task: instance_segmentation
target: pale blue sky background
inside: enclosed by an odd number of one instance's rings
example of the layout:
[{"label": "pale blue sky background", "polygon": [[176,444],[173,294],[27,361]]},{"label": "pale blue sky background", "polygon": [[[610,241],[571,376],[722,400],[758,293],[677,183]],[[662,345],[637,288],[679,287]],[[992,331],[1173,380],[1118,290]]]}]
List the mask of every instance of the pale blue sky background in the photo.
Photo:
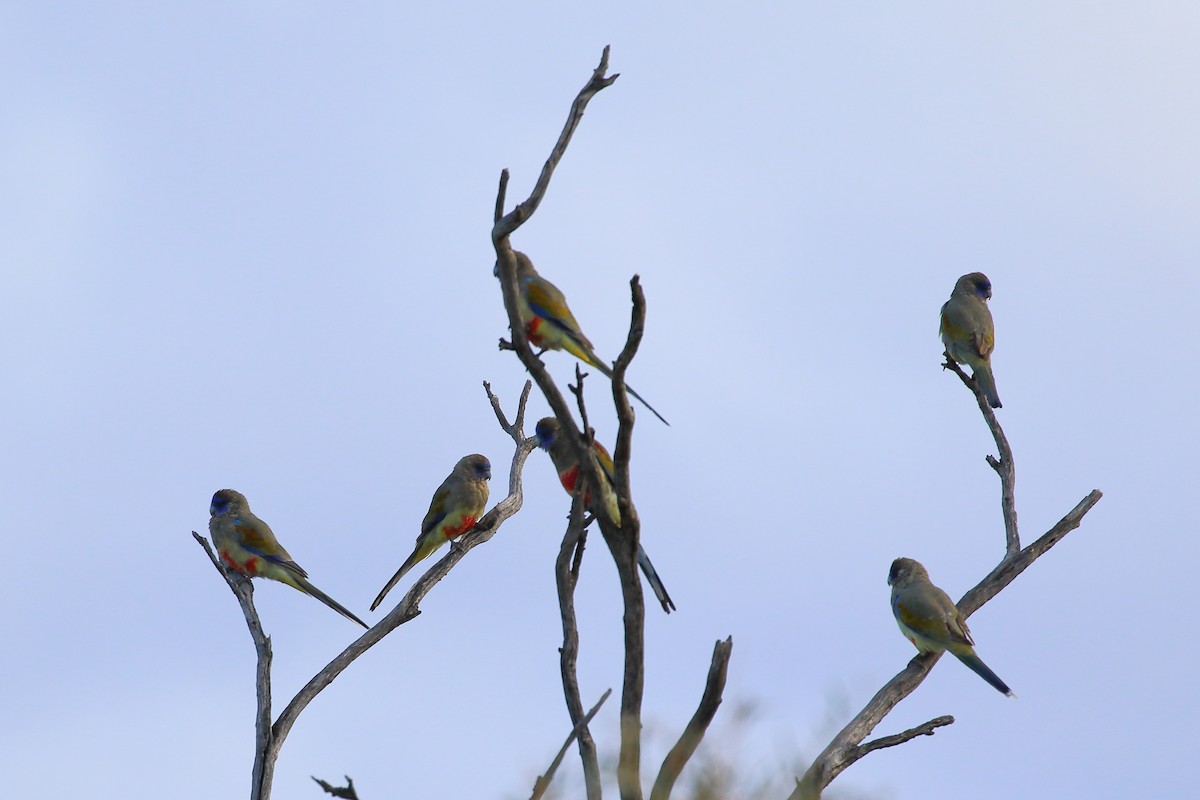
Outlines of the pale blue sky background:
[{"label": "pale blue sky background", "polygon": [[[1200,13],[1193,2],[776,4],[675,3],[640,6],[217,3],[9,4],[0,7],[0,304],[6,576],[0,772],[11,797],[244,797],[252,746],[253,651],[236,604],[188,533],[205,528],[212,491],[239,488],[319,586],[360,614],[410,548],[431,493],[460,455],[480,450],[504,473],[511,451],[479,387],[489,379],[511,411],[525,375],[494,343],[506,333],[488,233],[499,170],[511,167],[513,194],[524,197],[604,43],[621,78],[594,101],[541,210],[514,240],[564,292],[599,352],[612,358],[625,338],[630,274],[641,274],[650,306],[647,338],[629,379],[674,425],[639,419],[634,480],[645,542],[680,610],[649,615],[645,766],[654,768],[695,707],[715,639],[735,637],[727,699],[759,704],[742,757],[749,774],[779,774],[811,754],[913,654],[888,612],[887,567],[896,555],[917,557],[955,598],[987,572],[1004,552],[997,480],[982,458],[994,448],[971,397],[939,364],[936,313],[960,273],[983,269],[994,281],[1000,416],[1016,452],[1021,530],[1028,543],[1095,487],[1107,494],[1082,527],[971,620],[981,654],[1021,697],[1011,702],[949,660],[878,729],[883,735],[947,712],[959,721],[937,735],[864,759],[834,784],[881,798],[1050,796],[1179,797],[1194,789],[1196,491],[1195,338],[1200,206]],[[276,797],[321,797],[308,776],[353,776],[363,797],[524,797],[568,730],[558,677],[559,626],[551,571],[568,503],[543,455],[531,457],[526,509],[428,596],[422,615],[354,665],[301,716],[278,762]],[[255,593],[275,650],[277,706],[357,634],[352,625],[300,593],[273,583]],[[620,684],[620,600],[606,554],[592,547],[579,592],[584,702]],[[590,385],[598,434],[611,444],[615,426],[599,379]],[[616,746],[615,700],[593,726],[603,748]],[[564,379],[574,362],[552,353],[546,363]]]}]

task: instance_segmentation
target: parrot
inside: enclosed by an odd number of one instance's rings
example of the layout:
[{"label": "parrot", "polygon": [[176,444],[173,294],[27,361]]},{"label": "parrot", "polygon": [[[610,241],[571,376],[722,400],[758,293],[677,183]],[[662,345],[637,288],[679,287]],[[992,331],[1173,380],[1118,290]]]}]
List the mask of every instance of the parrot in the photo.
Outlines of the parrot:
[{"label": "parrot", "polygon": [[213,542],[222,561],[231,568],[250,577],[264,577],[284,583],[315,598],[347,618],[366,628],[366,623],[310,583],[305,572],[279,543],[269,526],[251,512],[244,494],[231,489],[221,489],[214,494],[211,501],[209,529]]},{"label": "parrot", "polygon": [[984,273],[974,272],[958,278],[949,300],[941,308],[939,332],[948,356],[958,363],[971,365],[974,378],[992,408],[1002,408],[990,365],[990,356],[994,348],[994,324],[987,302],[992,296],[991,282]]},{"label": "parrot", "polygon": [[[540,348],[554,350],[564,350],[611,378],[613,369],[597,356],[590,341],[584,334],[567,304],[565,296],[554,284],[539,275],[528,256],[521,252],[514,251],[517,268],[517,281],[519,292],[519,314],[525,325],[525,332],[530,344]],[[631,387],[627,386],[628,393],[639,401],[665,424],[669,425],[665,418]],[[499,275],[498,263],[493,273]]]},{"label": "parrot", "polygon": [[482,515],[489,496],[488,481],[491,477],[491,464],[484,455],[473,454],[461,458],[433,495],[428,511],[423,520],[414,551],[387,583],[371,605],[370,610],[374,611],[399,580],[416,564],[430,555],[443,544],[470,531]]},{"label": "parrot", "polygon": [[1016,697],[1015,693],[980,659],[973,648],[974,642],[965,620],[949,596],[941,589],[933,585],[924,566],[913,559],[897,558],[892,563],[888,577],[891,593],[892,610],[902,634],[922,653],[948,650],[963,663],[997,690],[1009,697]]},{"label": "parrot", "polygon": [[[561,425],[555,417],[545,417],[536,424],[535,431],[538,445],[549,454],[561,484],[568,493],[573,495],[579,476],[579,465],[572,447],[561,435]],[[613,461],[607,449],[594,439],[592,443],[595,456],[601,470],[601,494],[609,515],[619,525],[621,519],[613,479]],[[668,614],[676,608],[644,548],[639,544],[637,555],[638,563],[657,599]],[[585,496],[583,503],[593,511],[590,496]]]}]

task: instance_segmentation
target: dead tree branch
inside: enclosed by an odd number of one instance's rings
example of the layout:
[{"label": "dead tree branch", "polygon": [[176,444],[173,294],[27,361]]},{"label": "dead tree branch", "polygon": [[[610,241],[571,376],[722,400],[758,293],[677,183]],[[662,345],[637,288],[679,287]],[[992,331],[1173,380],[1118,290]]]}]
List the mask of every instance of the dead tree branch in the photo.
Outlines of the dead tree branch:
[{"label": "dead tree branch", "polygon": [[347,787],[336,787],[323,780],[319,779],[314,776],[310,776],[326,793],[334,797],[346,800],[358,800],[356,792],[354,788],[352,779],[348,776],[344,776],[347,782]]},{"label": "dead tree branch", "polygon": [[[577,671],[579,637],[574,604],[574,594],[578,579],[586,537],[582,491],[575,491],[568,525],[556,563],[556,580],[563,633],[563,643],[560,649],[560,670],[566,704],[573,727],[573,736],[577,737],[588,800],[599,800],[601,796],[601,783],[599,763],[596,747],[587,724],[590,715],[583,714]],[[553,775],[553,767],[546,776],[547,783]]]},{"label": "dead tree branch", "polygon": [[[270,646],[254,609],[250,589],[243,590],[217,560],[204,537],[192,532],[224,576],[239,600],[258,653],[257,685],[258,697],[258,720],[251,800],[269,800],[273,781],[273,771],[280,749],[299,715],[311,701],[354,661],[395,629],[420,615],[419,604],[429,592],[471,550],[491,539],[505,521],[517,513],[523,502],[522,472],[525,461],[536,445],[536,440],[524,437],[523,428],[526,405],[532,386],[527,381],[522,393],[514,422],[509,424],[489,386],[485,381],[484,388],[502,429],[513,438],[515,448],[510,467],[508,495],[483,516],[472,530],[457,542],[452,543],[447,554],[427,570],[393,610],[340,653],[301,688],[271,725],[270,720]],[[238,579],[249,586],[250,580],[239,575]]]},{"label": "dead tree branch", "polygon": [[732,636],[725,640],[716,642],[704,690],[697,710],[677,742],[666,757],[651,791],[650,800],[667,800],[681,772],[701,742],[722,701],[732,647]]},{"label": "dead tree branch", "polygon": [[612,689],[607,689],[598,701],[576,724],[544,775],[538,777],[535,783],[531,800],[539,800],[546,792],[573,739],[587,729],[587,725],[598,712],[604,703],[612,693]]},{"label": "dead tree branch", "polygon": [[1015,505],[1015,469],[1011,448],[986,397],[975,381],[966,374],[967,373],[947,354],[943,368],[952,370],[975,396],[987,425],[996,443],[999,454],[999,459],[988,454],[984,459],[997,473],[1001,481],[1001,506],[1006,536],[1006,558],[1011,558],[1021,549],[1017,523],[1017,515]]},{"label": "dead tree branch", "polygon": [[[1000,459],[987,456],[987,461],[1001,478],[1001,507],[1005,526],[1006,554],[997,567],[956,603],[964,618],[971,615],[1011,583],[1015,578],[1068,533],[1080,525],[1083,518],[1102,496],[1100,490],[1093,490],[1045,534],[1022,550],[1020,546],[1014,497],[1015,473],[1011,449],[991,407],[975,382],[948,357],[945,367],[953,370],[973,393],[1000,452]],[[841,730],[818,756],[799,781],[789,800],[817,800],[826,786],[848,767],[870,752],[905,742],[920,735],[932,734],[934,728],[953,723],[953,717],[941,717],[899,734],[880,738],[864,745],[860,744],[895,706],[918,687],[941,656],[940,652],[915,655],[904,669],[883,686],[859,713]]]},{"label": "dead tree branch", "polygon": [[[641,710],[644,681],[644,601],[636,564],[639,528],[636,511],[630,499],[629,470],[633,416],[626,394],[624,373],[635,354],[644,329],[645,307],[637,277],[632,280],[634,300],[633,319],[628,341],[614,368],[613,390],[620,423],[615,459],[619,507],[623,518],[619,528],[602,519],[600,529],[617,565],[624,603],[625,659],[620,719],[621,746],[618,770],[618,784],[622,800],[640,800],[643,794],[639,783]],[[515,262],[509,237],[535,212],[592,96],[613,83],[617,75],[607,76],[609,48],[605,47],[599,65],[573,102],[568,118],[529,198],[503,216],[509,177],[506,169],[500,177],[492,237],[497,257],[497,269],[512,336],[511,344],[501,341],[502,348],[512,349],[545,396],[565,435],[577,450],[581,482],[599,496],[597,468],[564,399],[540,361],[530,349],[519,309]]]}]

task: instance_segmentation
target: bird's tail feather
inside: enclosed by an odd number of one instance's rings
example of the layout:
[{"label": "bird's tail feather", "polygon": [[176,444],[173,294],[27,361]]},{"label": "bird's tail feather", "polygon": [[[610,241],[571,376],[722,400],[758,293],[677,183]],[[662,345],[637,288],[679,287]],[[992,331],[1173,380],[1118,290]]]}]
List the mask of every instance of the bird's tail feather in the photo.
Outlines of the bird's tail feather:
[{"label": "bird's tail feather", "polygon": [[1016,697],[1015,693],[1009,688],[1007,684],[994,673],[978,656],[971,648],[964,652],[954,651],[954,655],[969,668],[981,677],[997,690],[1009,697]]},{"label": "bird's tail feather", "polygon": [[[565,349],[580,360],[600,371],[608,378],[612,379],[612,368],[603,361],[590,349],[581,347],[578,343],[569,339]],[[628,393],[642,404],[666,425],[671,425],[658,411],[630,386],[626,383],[626,389]]]},{"label": "bird's tail feather", "polygon": [[993,375],[989,366],[981,366],[973,369],[973,376],[980,389],[988,399],[989,405],[993,408],[1001,408],[1002,404],[999,398]]},{"label": "bird's tail feather", "polygon": [[420,548],[407,559],[387,583],[377,596],[371,605],[369,610],[374,611],[382,603],[386,596],[390,591],[417,562],[424,558],[426,554],[421,554]]},{"label": "bird's tail feather", "polygon": [[664,612],[669,613],[676,608],[647,554],[639,544],[637,559],[640,567],[653,592],[663,608]]},{"label": "bird's tail feather", "polygon": [[292,576],[295,582],[293,585],[305,593],[317,599],[343,616],[365,628],[370,628],[367,624],[347,609],[310,583],[306,578],[298,576]]}]

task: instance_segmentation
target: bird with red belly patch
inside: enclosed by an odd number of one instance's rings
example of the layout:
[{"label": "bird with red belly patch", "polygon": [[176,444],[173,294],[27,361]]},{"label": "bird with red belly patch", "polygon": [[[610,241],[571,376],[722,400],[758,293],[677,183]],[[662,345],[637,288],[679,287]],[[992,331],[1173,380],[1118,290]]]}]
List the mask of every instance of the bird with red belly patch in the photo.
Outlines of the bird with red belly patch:
[{"label": "bird with red belly patch", "polygon": [[213,542],[222,561],[229,567],[249,577],[264,577],[284,583],[317,599],[345,617],[367,628],[366,623],[310,583],[305,572],[279,543],[269,526],[251,512],[245,496],[231,488],[216,491],[211,501],[209,529]]},{"label": "bird with red belly patch", "polygon": [[[613,369],[597,356],[589,339],[585,336],[570,309],[562,292],[551,282],[540,276],[527,256],[519,251],[514,251],[517,268],[517,283],[519,291],[519,310],[529,342],[536,347],[552,350],[564,350],[611,378]],[[640,402],[665,424],[670,424],[631,387],[626,386],[628,393]],[[498,275],[498,264],[494,272]]]},{"label": "bird with red belly patch", "polygon": [[459,460],[452,471],[435,492],[428,511],[423,520],[414,550],[381,591],[370,607],[373,612],[399,580],[417,563],[430,555],[443,544],[470,531],[483,513],[489,496],[488,481],[491,477],[490,461],[482,455],[473,453]]},{"label": "bird with red belly patch", "polygon": [[[574,449],[561,433],[561,425],[555,417],[546,417],[538,421],[535,430],[538,445],[549,454],[559,477],[560,483],[569,494],[573,495],[579,478],[580,467]],[[613,480],[614,468],[612,457],[604,446],[593,439],[593,451],[600,469],[601,492],[606,509],[615,523],[619,525],[621,518]],[[667,614],[676,608],[648,556],[639,543],[637,555],[638,563],[652,590]],[[584,505],[595,514],[590,495],[585,494]]]}]

